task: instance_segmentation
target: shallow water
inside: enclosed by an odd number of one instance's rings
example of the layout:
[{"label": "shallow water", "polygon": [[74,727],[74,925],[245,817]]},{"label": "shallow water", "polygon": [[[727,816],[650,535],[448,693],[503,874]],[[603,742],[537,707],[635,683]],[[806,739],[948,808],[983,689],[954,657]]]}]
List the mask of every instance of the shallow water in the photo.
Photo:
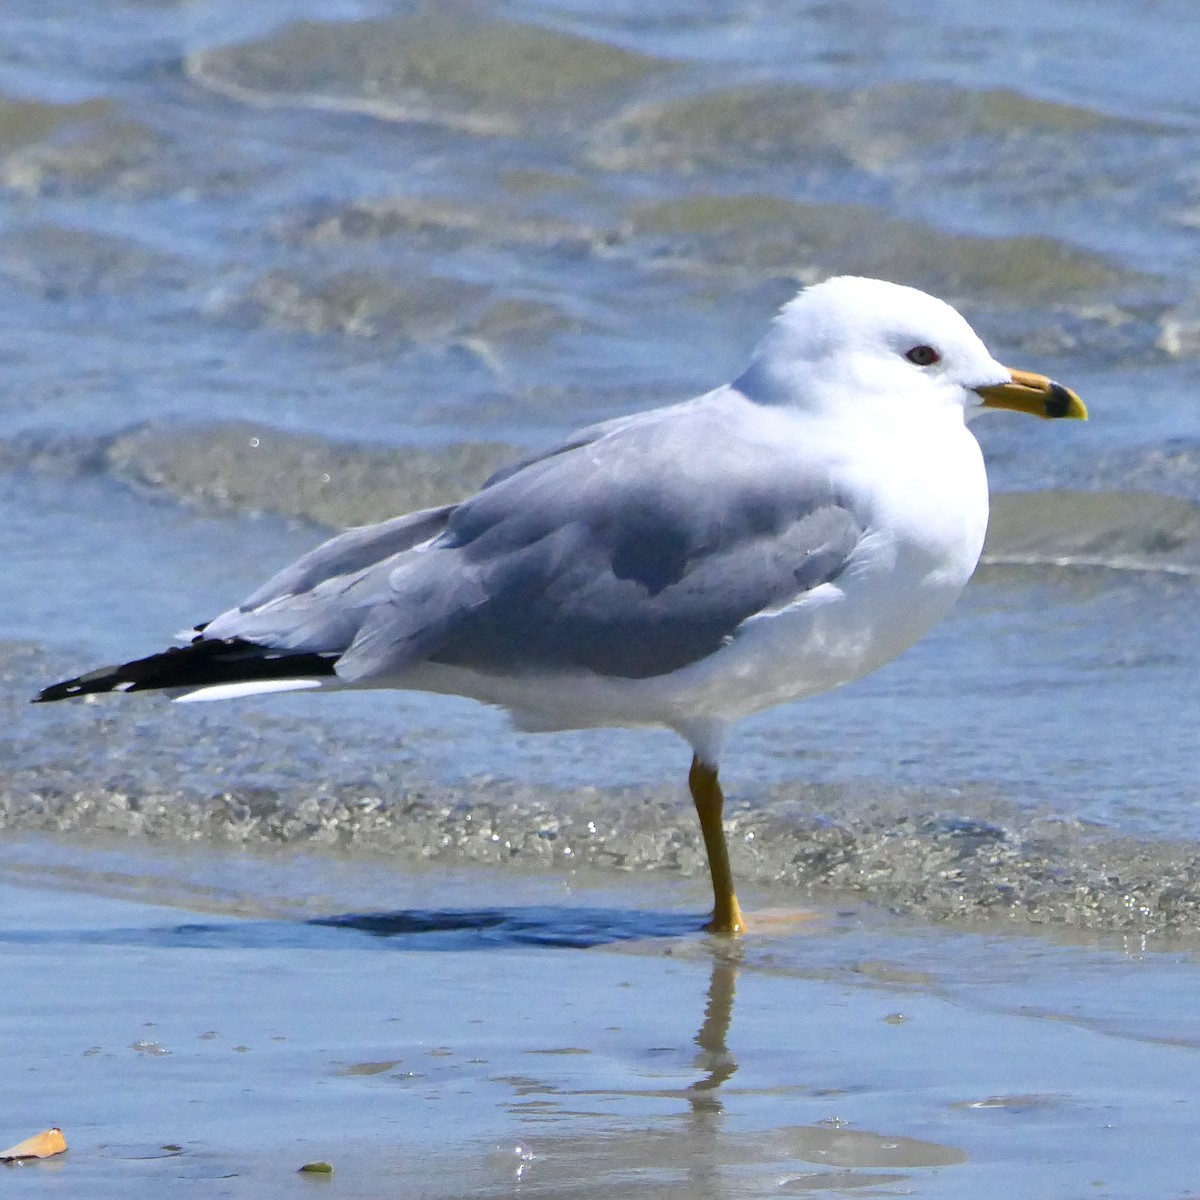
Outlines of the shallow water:
[{"label": "shallow water", "polygon": [[[64,987],[88,989],[114,952],[173,971],[174,955],[226,955],[233,975],[264,954],[322,955],[349,936],[384,988],[392,961],[363,929],[273,923],[281,908],[305,907],[322,872],[376,881],[309,915],[395,912],[409,870],[434,869],[420,912],[497,913],[506,955],[550,953],[513,935],[513,925],[608,942],[627,933],[682,941],[677,904],[702,905],[703,858],[682,786],[687,750],[668,734],[512,735],[498,715],[459,701],[408,695],[301,698],[179,709],[147,697],[30,709],[29,695],[73,670],[145,653],[234,601],[329,530],[463,494],[508,456],[586,422],[696,393],[736,373],[773,310],[801,284],[839,270],[878,273],[937,291],[961,307],[1002,360],[1052,374],[1082,392],[1093,414],[1086,428],[998,417],[980,429],[996,499],[985,566],[950,619],[904,658],[850,689],[747,721],[726,762],[736,872],[749,891],[900,912],[880,956],[938,961],[940,1019],[982,1011],[983,965],[1000,953],[1015,1031],[1036,1011],[1087,1011],[1080,1027],[1146,1031],[1161,1014],[1164,1044],[1184,1039],[1192,965],[1152,951],[1200,929],[1200,855],[1194,711],[1200,524],[1200,101],[1194,83],[1200,23],[1190,3],[904,4],[477,3],[40,4],[19,0],[0,12],[0,755],[0,866],[46,888],[101,893],[126,874],[132,899],[158,901],[167,869],[112,864],[107,838],[129,839],[134,856],[193,846],[183,907],[222,890],[231,860],[276,880],[269,904],[247,913],[245,879],[231,887],[237,932],[151,933],[99,950],[78,920],[66,942],[40,938],[15,901],[3,932],[13,971],[55,953]],[[1138,1084],[1095,1099],[1082,1048],[1059,1086],[1040,1068],[1021,1081],[963,1077],[912,1123],[864,1107],[860,1127],[1044,1175],[1028,1195],[1079,1192],[1106,1104],[1130,1118],[1101,1172],[1113,1194],[1176,1195],[1186,1184],[1170,1156],[1145,1175],[1146,1148],[1188,1110],[1166,1082],[1137,1119]],[[864,1180],[821,1131],[837,1111],[806,1099],[795,1119],[778,1116],[797,1096],[764,1065],[762,1116],[736,1120],[712,1191],[972,1190],[964,1167],[919,1162]],[[509,1128],[485,1121],[424,1177],[428,1195],[451,1194],[456,1170],[498,1193],[537,1186],[560,1195],[589,1177],[686,1187],[652,1136],[627,1153],[628,1112],[591,1151],[567,1117],[554,1117],[554,1146],[524,1173],[482,1143]],[[752,1008],[764,1038],[793,1043],[781,1011],[825,1002],[795,987],[834,934],[779,950],[787,969]],[[595,874],[603,912],[645,899],[652,926],[569,911],[558,885]],[[1096,930],[1151,948],[1146,959],[1034,939]],[[732,1165],[781,1127],[768,1175]],[[699,1014],[706,967],[688,958],[686,987]],[[469,920],[445,947],[478,962]],[[1003,1057],[1009,1034],[961,1028]],[[655,953],[635,960],[648,995],[661,966]],[[844,1175],[811,1178],[798,1147]],[[425,1149],[446,1129],[445,1108],[422,1126]],[[835,1024],[814,1045],[858,1039],[862,1031]],[[993,1122],[982,1146],[962,1131],[981,1114]],[[624,1088],[574,1079],[566,1069],[552,1089]],[[1001,1121],[1028,1138],[1020,1155],[1005,1149]]]},{"label": "shallow water", "polygon": [[674,907],[680,896],[637,880],[617,891],[595,879],[562,884],[499,873],[340,868],[329,861],[96,849],[82,856],[38,839],[18,839],[0,885],[0,902],[20,923],[0,933],[0,953],[30,983],[5,1016],[9,1062],[0,1103],[25,1121],[59,1121],[71,1148],[66,1158],[9,1170],[5,1185],[18,1197],[57,1193],[63,1186],[95,1196],[296,1196],[322,1183],[296,1175],[304,1162],[330,1162],[338,1195],[503,1196],[850,1194],[948,1196],[1183,1196],[1192,1183],[1193,1071],[1200,1030],[1180,985],[1195,986],[1193,952],[1149,951],[1131,942],[1053,943],[1008,935],[917,929],[868,908],[756,911],[758,934],[737,946],[696,935],[697,915]]}]

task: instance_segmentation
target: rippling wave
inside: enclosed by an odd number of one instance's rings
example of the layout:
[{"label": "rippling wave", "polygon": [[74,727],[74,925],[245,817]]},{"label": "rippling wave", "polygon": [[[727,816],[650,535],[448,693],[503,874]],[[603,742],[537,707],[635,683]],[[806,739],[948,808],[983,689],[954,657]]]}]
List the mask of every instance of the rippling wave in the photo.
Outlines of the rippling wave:
[{"label": "rippling wave", "polygon": [[[727,823],[738,878],[745,884],[799,889],[827,901],[849,892],[935,920],[984,919],[1152,934],[1193,932],[1200,924],[1200,843],[1141,841],[1075,818],[1018,810],[980,794],[933,798],[913,791],[793,786],[778,789],[758,804],[737,806]],[[577,867],[703,876],[707,868],[691,807],[644,789],[558,792],[490,781],[466,787],[347,785],[292,791],[248,787],[200,795],[183,780],[165,778],[158,786],[79,784],[71,772],[44,768],[20,772],[0,787],[0,827],[11,832],[40,832],[266,848],[387,857],[401,863],[483,864],[541,871],[569,871]]]}]

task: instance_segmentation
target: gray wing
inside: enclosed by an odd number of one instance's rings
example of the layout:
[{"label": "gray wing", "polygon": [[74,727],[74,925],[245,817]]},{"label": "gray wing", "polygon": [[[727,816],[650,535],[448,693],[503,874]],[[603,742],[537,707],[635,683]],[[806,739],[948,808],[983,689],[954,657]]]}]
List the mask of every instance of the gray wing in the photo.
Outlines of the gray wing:
[{"label": "gray wing", "polygon": [[444,533],[453,505],[416,511],[378,524],[349,529],[328,540],[280,571],[237,607],[198,627],[206,638],[240,638],[279,649],[330,653],[348,648],[372,608],[391,599],[390,575],[406,553]]},{"label": "gray wing", "polygon": [[389,571],[387,600],[371,607],[337,667],[338,676],[356,682],[401,675],[407,666],[424,661],[506,672],[590,670],[608,676],[643,678],[676,671],[713,653],[753,615],[782,604],[839,575],[862,536],[864,523],[826,473],[812,468],[794,450],[751,435],[730,405],[700,402],[595,427],[548,454],[499,473],[478,495],[450,511],[444,534],[422,549],[400,555]]},{"label": "gray wing", "polygon": [[275,575],[239,607],[244,612],[276,599],[305,592],[332,578],[353,574],[429,540],[443,532],[454,506],[449,505],[418,511],[379,523],[348,529],[323,543]]},{"label": "gray wing", "polygon": [[[349,529],[326,541],[277,573],[238,606],[195,628],[207,638],[241,638],[279,649],[328,653],[347,650],[363,623],[367,610],[393,599],[390,579],[402,556],[445,532],[454,504],[413,512],[376,524]],[[526,467],[587,444],[611,429],[628,422],[630,418],[618,418],[580,430],[559,446],[527,456],[503,467],[484,483],[485,489]]]}]

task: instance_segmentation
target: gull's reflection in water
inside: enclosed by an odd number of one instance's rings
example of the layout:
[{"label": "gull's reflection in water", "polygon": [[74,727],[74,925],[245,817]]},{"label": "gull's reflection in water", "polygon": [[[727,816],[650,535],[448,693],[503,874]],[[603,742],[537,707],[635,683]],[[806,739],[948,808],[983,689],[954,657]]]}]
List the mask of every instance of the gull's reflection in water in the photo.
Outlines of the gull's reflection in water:
[{"label": "gull's reflection in water", "polygon": [[683,1091],[691,1109],[685,1119],[687,1195],[701,1200],[725,1194],[723,1183],[730,1157],[737,1158],[724,1129],[724,1107],[719,1091],[736,1073],[739,1064],[728,1046],[739,969],[742,964],[743,951],[740,944],[728,945],[713,939],[711,945],[712,963],[703,1020],[693,1040],[698,1049],[693,1063],[703,1074]]},{"label": "gull's reflection in water", "polygon": [[706,1073],[686,1090],[694,1112],[720,1112],[724,1110],[716,1091],[737,1072],[738,1064],[726,1043],[732,1020],[738,973],[743,957],[742,946],[713,946],[711,973],[703,1022],[694,1039],[699,1051],[694,1064]]}]

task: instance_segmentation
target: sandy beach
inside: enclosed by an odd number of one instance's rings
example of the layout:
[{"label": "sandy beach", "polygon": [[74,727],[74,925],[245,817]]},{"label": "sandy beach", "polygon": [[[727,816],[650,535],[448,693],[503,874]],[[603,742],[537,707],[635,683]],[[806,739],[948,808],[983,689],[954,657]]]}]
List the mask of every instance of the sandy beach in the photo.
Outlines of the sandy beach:
[{"label": "sandy beach", "polygon": [[[7,982],[3,1021],[7,1066],[0,1089],[0,1135],[13,1139],[57,1123],[71,1146],[64,1157],[4,1169],[8,1196],[295,1197],[614,1196],[710,1197],[823,1194],[1021,1197],[1187,1195],[1194,1181],[1195,1068],[1200,1022],[1177,1000],[1196,965],[1189,954],[912,926],[863,908],[788,910],[751,896],[760,931],[738,945],[696,932],[702,887],[523,876],[477,870],[404,874],[377,864],[201,852],[202,861],[139,849],[70,845],[18,838],[3,875],[0,971]],[[286,882],[303,873],[311,883],[304,911],[287,915]],[[314,1160],[332,1164],[331,1177],[297,1173]]]}]

